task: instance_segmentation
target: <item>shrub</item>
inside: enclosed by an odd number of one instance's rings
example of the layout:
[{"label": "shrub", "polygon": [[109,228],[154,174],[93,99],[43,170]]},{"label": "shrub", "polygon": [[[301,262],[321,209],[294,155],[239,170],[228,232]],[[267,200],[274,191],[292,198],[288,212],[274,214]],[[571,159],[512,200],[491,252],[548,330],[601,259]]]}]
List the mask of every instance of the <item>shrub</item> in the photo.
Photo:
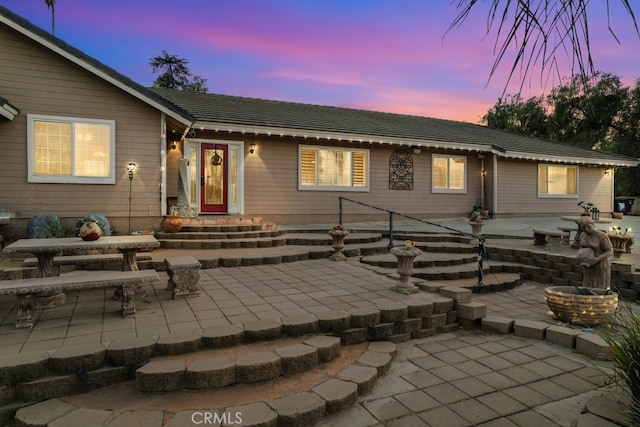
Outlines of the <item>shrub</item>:
[{"label": "shrub", "polygon": [[29,239],[38,238],[53,238],[64,237],[65,233],[60,220],[55,214],[46,213],[42,214],[37,214],[29,220],[27,228],[27,235]]},{"label": "shrub", "polygon": [[640,421],[640,318],[629,309],[627,314],[620,317],[619,323],[611,327],[608,332],[600,334],[608,344],[614,360],[612,378],[616,383],[626,386],[625,389],[631,397],[632,404],[631,413],[632,425],[639,425]]}]

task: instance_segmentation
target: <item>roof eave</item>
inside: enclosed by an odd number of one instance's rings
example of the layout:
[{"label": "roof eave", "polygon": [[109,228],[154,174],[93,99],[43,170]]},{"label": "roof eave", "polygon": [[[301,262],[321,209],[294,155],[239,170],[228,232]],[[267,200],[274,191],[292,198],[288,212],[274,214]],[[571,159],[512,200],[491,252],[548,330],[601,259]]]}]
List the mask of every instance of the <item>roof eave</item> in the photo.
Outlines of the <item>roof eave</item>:
[{"label": "roof eave", "polygon": [[81,67],[147,104],[173,118],[188,126],[192,125],[194,119],[180,114],[177,112],[150,97],[127,85],[100,69],[74,55],[47,39],[33,32],[10,19],[0,14],[0,22],[15,30],[21,34],[31,39],[75,64]]},{"label": "roof eave", "polygon": [[635,167],[640,165],[640,159],[635,159],[629,158],[629,160],[617,159],[609,159],[603,158],[597,159],[582,157],[550,156],[545,156],[531,153],[510,151],[502,156],[508,158],[537,161],[558,163],[577,164],[584,164],[597,166],[614,167]]},{"label": "roof eave", "polygon": [[243,125],[220,122],[199,121],[194,124],[192,128],[203,130],[211,130],[219,132],[236,133],[251,135],[259,135],[302,138],[303,139],[322,141],[339,141],[361,143],[372,143],[414,147],[437,148],[487,152],[493,152],[494,147],[490,145],[423,139],[381,136],[377,135],[314,130],[256,125]]}]

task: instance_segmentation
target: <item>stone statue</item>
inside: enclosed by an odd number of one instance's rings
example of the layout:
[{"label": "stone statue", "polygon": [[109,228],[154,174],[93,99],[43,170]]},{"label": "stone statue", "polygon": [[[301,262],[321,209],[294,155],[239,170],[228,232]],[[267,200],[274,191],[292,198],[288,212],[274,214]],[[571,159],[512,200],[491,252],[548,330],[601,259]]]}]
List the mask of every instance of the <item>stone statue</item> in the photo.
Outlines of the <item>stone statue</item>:
[{"label": "stone statue", "polygon": [[178,178],[177,201],[177,206],[189,206],[189,200],[188,177],[188,159],[180,159],[177,161],[178,165]]},{"label": "stone statue", "polygon": [[583,286],[589,288],[595,288],[609,290],[611,281],[611,264],[609,259],[614,253],[612,245],[609,238],[606,233],[595,229],[595,224],[593,220],[590,216],[582,216],[578,223],[579,228],[582,233],[580,239],[580,247],[575,257],[583,268]]}]

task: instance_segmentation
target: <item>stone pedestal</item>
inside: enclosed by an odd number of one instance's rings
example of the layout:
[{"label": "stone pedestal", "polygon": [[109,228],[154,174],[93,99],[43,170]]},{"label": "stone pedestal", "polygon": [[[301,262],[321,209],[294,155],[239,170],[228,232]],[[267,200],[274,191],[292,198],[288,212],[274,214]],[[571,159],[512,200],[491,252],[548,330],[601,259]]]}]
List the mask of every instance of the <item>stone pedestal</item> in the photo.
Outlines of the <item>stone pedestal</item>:
[{"label": "stone pedestal", "polygon": [[179,296],[187,296],[198,295],[200,292],[198,285],[200,274],[201,263],[192,256],[181,256],[177,257],[170,257],[165,259],[165,263],[169,277],[167,288],[172,294],[172,298]]},{"label": "stone pedestal", "polygon": [[327,233],[332,236],[333,242],[334,254],[330,256],[329,260],[336,261],[346,261],[347,257],[343,254],[344,244],[345,237],[350,233],[344,230],[332,230]]},{"label": "stone pedestal", "polygon": [[410,281],[413,270],[413,263],[415,258],[423,252],[419,249],[414,247],[402,246],[391,248],[390,253],[396,257],[398,262],[397,271],[400,277],[400,281],[392,286],[392,290],[406,294],[415,293],[421,291]]},{"label": "stone pedestal", "polygon": [[483,234],[482,233],[482,228],[484,224],[483,222],[479,223],[474,221],[470,221],[469,224],[471,227],[471,234],[476,237],[478,237]]}]

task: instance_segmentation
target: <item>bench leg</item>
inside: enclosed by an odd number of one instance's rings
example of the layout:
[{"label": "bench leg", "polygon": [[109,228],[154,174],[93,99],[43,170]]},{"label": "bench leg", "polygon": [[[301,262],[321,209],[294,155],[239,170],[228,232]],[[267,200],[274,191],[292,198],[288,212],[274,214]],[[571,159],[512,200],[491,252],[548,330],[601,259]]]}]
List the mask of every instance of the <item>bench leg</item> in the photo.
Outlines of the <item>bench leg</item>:
[{"label": "bench leg", "polygon": [[541,246],[545,246],[546,244],[546,236],[547,235],[543,234],[534,233],[534,245]]},{"label": "bench leg", "polygon": [[35,309],[36,303],[34,294],[23,294],[21,295],[17,295],[17,314],[16,329],[21,328],[31,328],[33,325],[33,316]]},{"label": "bench leg", "polygon": [[123,285],[121,290],[122,296],[121,295],[122,307],[122,317],[135,317],[136,312],[135,301],[135,287],[132,285]]},{"label": "bench leg", "polygon": [[559,236],[553,236],[549,235],[548,237],[547,235],[547,247],[551,249],[559,249],[561,245],[561,237]]},{"label": "bench leg", "polygon": [[172,294],[172,300],[177,296],[199,295],[200,291],[198,287],[198,283],[200,276],[199,269],[189,268],[182,269],[168,270],[169,279],[168,281],[167,288]]}]

